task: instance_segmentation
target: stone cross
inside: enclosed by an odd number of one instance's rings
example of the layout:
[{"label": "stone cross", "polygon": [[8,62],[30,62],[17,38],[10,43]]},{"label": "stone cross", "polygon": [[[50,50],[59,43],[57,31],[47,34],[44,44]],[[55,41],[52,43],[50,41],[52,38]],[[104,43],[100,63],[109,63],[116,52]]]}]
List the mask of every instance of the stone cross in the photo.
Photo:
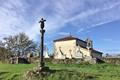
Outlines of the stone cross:
[{"label": "stone cross", "polygon": [[39,55],[40,57],[40,67],[43,68],[45,66],[43,53],[44,51],[44,32],[45,34],[44,26],[44,22],[47,21],[42,18],[39,22],[40,24],[40,26],[41,30],[40,28],[41,37],[41,41],[40,46],[41,50]]}]

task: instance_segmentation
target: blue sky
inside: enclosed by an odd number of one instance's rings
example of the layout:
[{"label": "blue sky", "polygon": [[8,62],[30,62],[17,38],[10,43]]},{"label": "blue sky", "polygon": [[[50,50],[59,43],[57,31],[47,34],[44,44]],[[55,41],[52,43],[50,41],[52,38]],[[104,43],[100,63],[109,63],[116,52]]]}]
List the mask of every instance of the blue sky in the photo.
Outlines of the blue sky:
[{"label": "blue sky", "polygon": [[35,41],[39,41],[40,36],[39,29],[39,23],[38,23],[41,18],[42,17],[46,19],[46,23],[45,27],[46,31],[45,36],[45,43],[48,47],[50,52],[51,50],[52,52],[53,41],[54,39],[69,35],[70,33],[75,36],[79,38],[84,40],[88,37],[92,39],[94,43],[94,48],[101,51],[105,53],[112,53],[110,54],[116,53],[120,53],[120,36],[119,38],[120,30],[120,0],[0,0],[0,39],[1,41],[3,37],[6,37],[10,35],[14,35],[20,32],[25,32],[29,37]]}]

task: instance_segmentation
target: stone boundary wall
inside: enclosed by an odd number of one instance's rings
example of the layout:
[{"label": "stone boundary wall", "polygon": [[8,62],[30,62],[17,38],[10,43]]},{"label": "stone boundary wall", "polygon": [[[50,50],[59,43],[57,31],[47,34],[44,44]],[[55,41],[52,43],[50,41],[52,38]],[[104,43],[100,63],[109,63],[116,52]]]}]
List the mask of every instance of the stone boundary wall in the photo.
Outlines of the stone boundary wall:
[{"label": "stone boundary wall", "polygon": [[[90,60],[86,61],[82,59],[55,59],[51,58],[47,58],[46,57],[45,62],[56,64],[59,63],[68,64],[77,63],[75,64],[79,63],[77,64],[81,63],[88,62],[91,64],[102,63],[107,63],[120,65],[120,58],[102,58],[101,60],[99,59],[93,58]],[[26,60],[21,58],[17,58],[19,59],[15,60],[15,63],[18,63],[16,64],[21,63],[29,63],[29,62],[32,63],[38,63],[40,59],[37,57],[33,57],[26,59]],[[28,62],[27,62],[27,61],[28,61]]]},{"label": "stone boundary wall", "polygon": [[[76,64],[83,63],[87,63],[94,64],[99,63],[97,59],[95,58],[92,59],[88,61],[84,61],[83,59],[58,59],[46,58],[45,60],[44,58],[45,62],[48,62],[54,64],[60,63],[61,65],[61,63],[64,64],[71,64],[75,63]],[[30,61],[30,63],[34,63],[39,62],[39,58],[31,58]]]},{"label": "stone boundary wall", "polygon": [[[75,63],[79,63],[83,61],[83,59],[57,59],[48,58],[44,59],[46,61],[44,62],[54,63],[52,64],[56,63],[54,64],[59,63],[63,63],[67,64],[70,63],[68,64]],[[34,63],[39,62],[39,58],[33,58],[35,57],[29,59],[30,63]]]},{"label": "stone boundary wall", "polygon": [[120,58],[102,58],[102,60],[106,63],[116,64],[120,64]]},{"label": "stone boundary wall", "polygon": [[45,59],[46,62],[49,62],[55,64],[59,63],[68,64],[79,63],[83,61],[82,59],[50,59],[52,60],[48,59]]},{"label": "stone boundary wall", "polygon": [[[90,60],[86,61],[82,59],[56,59],[50,58],[46,58],[45,61],[46,62],[54,64],[60,63],[65,64],[72,64],[73,63],[78,64],[76,63],[80,64],[79,63],[89,62],[90,64],[103,63],[107,63],[120,65],[120,58],[102,58],[101,60],[99,59],[93,58]],[[18,63],[16,64],[21,63],[29,63],[29,62],[32,63],[38,63],[40,59],[37,57],[33,57],[31,58],[26,59],[28,60],[20,58],[19,57],[16,61],[15,59],[15,63]],[[28,62],[27,62],[27,61],[28,61]]]}]

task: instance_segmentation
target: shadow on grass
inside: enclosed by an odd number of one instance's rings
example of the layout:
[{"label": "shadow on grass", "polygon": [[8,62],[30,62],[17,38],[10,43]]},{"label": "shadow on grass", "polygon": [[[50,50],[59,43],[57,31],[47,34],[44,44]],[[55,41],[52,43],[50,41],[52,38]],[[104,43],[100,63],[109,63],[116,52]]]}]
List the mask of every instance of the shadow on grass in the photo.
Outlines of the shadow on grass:
[{"label": "shadow on grass", "polygon": [[9,73],[10,72],[0,72],[0,80],[4,80],[5,75]]},{"label": "shadow on grass", "polygon": [[0,75],[3,75],[8,73],[10,72],[0,72]]},{"label": "shadow on grass", "polygon": [[34,74],[31,76],[32,75],[28,76],[27,80],[97,80],[97,76],[93,74],[89,73],[85,73],[81,72],[72,71],[64,69],[65,70],[52,70],[44,71],[39,74],[35,75],[37,74],[34,75]]},{"label": "shadow on grass", "polygon": [[12,74],[10,78],[10,80],[18,80],[19,74]]}]

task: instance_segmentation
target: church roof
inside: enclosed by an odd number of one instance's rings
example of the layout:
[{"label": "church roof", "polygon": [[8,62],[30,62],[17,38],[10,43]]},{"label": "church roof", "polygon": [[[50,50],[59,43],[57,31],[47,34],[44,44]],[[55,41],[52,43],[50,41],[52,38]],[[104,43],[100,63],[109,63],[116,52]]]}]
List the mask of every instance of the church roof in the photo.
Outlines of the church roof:
[{"label": "church roof", "polygon": [[[92,48],[90,49],[92,52],[93,53],[103,54],[103,53]],[[87,50],[87,47],[81,46],[79,47],[81,47]]]},{"label": "church roof", "polygon": [[92,49],[93,54],[94,53],[103,54],[103,53],[94,49]]},{"label": "church roof", "polygon": [[68,36],[66,37],[65,37],[54,40],[54,42],[62,41],[73,40],[78,40],[83,42],[86,43],[86,41],[84,41],[78,38],[72,36]]}]

